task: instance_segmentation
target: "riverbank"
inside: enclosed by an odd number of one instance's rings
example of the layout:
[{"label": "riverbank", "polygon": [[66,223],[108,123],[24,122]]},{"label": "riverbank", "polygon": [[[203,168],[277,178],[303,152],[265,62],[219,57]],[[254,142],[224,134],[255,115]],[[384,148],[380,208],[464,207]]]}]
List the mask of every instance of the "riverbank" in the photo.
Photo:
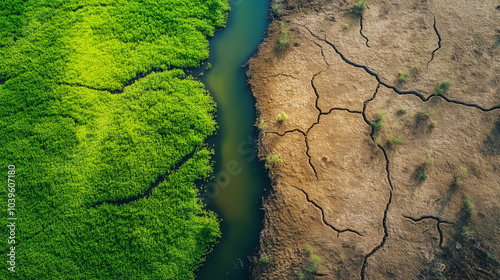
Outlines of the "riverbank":
[{"label": "riverbank", "polygon": [[[500,94],[498,32],[494,27],[500,16],[496,1],[460,1],[451,5],[445,1],[370,1],[362,17],[351,13],[352,3],[318,1],[289,3],[282,5],[257,55],[250,61],[248,74],[259,117],[257,125],[262,129],[259,154],[262,160],[274,155],[282,160],[269,160],[273,190],[264,203],[265,215],[260,242],[260,258],[253,272],[254,279],[315,279],[402,279],[427,278],[450,279],[497,278],[499,274],[498,256],[500,247],[497,241],[499,235],[500,145]],[[287,38],[292,40],[281,49],[277,48],[278,42]],[[277,117],[283,111],[289,118],[279,123]]]}]

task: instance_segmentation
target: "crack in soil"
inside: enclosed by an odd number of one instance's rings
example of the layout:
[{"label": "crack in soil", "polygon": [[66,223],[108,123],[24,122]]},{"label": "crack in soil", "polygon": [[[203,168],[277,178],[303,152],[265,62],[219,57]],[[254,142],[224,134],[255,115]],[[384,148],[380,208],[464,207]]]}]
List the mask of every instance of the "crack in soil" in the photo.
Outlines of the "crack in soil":
[{"label": "crack in soil", "polygon": [[308,162],[315,175],[316,179],[319,180],[317,173],[317,171],[315,167],[312,163],[312,158],[310,154],[309,153],[309,149],[310,149],[307,138],[307,133],[299,129],[295,129],[291,130],[288,130],[281,134],[277,132],[266,132],[269,133],[274,134],[279,136],[282,137],[288,133],[298,132],[304,136],[304,139],[306,147],[306,154],[308,158]]},{"label": "crack in soil", "polygon": [[427,65],[428,66],[431,61],[433,61],[435,54],[442,46],[442,39],[440,34],[437,28],[436,18],[434,16],[434,19],[433,28],[438,38],[438,47],[434,50],[433,50],[431,58],[428,62]]},{"label": "crack in soil", "polygon": [[325,113],[321,112],[319,113],[317,121],[310,126],[306,132],[303,131],[297,128],[292,130],[288,130],[282,133],[274,132],[276,131],[270,131],[266,133],[268,133],[277,135],[281,137],[289,133],[297,132],[303,135],[304,137],[305,142],[306,146],[306,156],[307,154],[309,164],[313,171],[317,180],[319,180],[318,174],[316,169],[313,163],[312,162],[312,157],[309,153],[310,147],[309,148],[308,138],[308,134],[311,129],[320,122],[320,117],[326,115],[327,115],[334,111],[347,111],[348,113],[357,114],[363,114],[362,112],[358,111],[351,110],[347,108],[342,108],[334,107],[329,110],[329,111]]},{"label": "crack in soil", "polygon": [[317,203],[310,199],[308,193],[302,189],[291,185],[290,186],[302,192],[305,196],[307,201],[313,205],[318,209],[320,210],[322,217],[322,222],[327,226],[337,233],[337,238],[339,237],[340,233],[347,232],[351,232],[356,234],[359,236],[363,236],[362,234],[355,230],[350,229],[348,228],[340,230],[336,228],[332,225],[326,221],[325,214],[323,208],[317,204]]},{"label": "crack in soil", "polygon": [[125,204],[144,198],[148,198],[152,193],[153,189],[157,187],[157,186],[165,181],[169,176],[173,174],[181,168],[189,159],[193,158],[195,154],[198,150],[196,147],[193,151],[185,156],[179,161],[168,171],[166,175],[160,175],[148,188],[148,189],[141,194],[125,199],[115,200],[108,200],[94,203],[91,207],[95,208],[105,203],[115,205],[121,205]]},{"label": "crack in soil", "polygon": [[[393,192],[394,188],[391,180],[390,167],[390,162],[386,150],[380,145],[376,145],[383,153],[386,163],[386,171],[388,182],[390,187],[389,198],[385,208],[384,213],[382,224],[384,229],[384,235],[380,244],[373,249],[365,256],[361,270],[360,275],[361,279],[365,279],[366,269],[368,258],[378,251],[378,250],[384,246],[386,241],[388,237],[387,218],[388,211],[390,206],[392,202]],[[366,118],[366,109],[369,102],[373,101],[376,97],[381,84],[379,83],[372,97],[364,102],[363,107],[363,113],[362,113],[364,121],[369,125],[372,126],[372,130],[370,134],[372,141],[374,141],[375,128],[370,121]]]},{"label": "crack in soil", "polygon": [[410,94],[418,97],[424,102],[429,101],[432,97],[436,97],[444,99],[447,102],[465,106],[470,107],[474,107],[484,112],[488,112],[493,110],[500,109],[500,104],[494,106],[490,108],[485,108],[476,104],[465,102],[458,100],[451,99],[443,95],[432,95],[425,97],[420,93],[416,91],[412,90],[406,91],[397,89],[395,86],[390,85],[382,80],[379,75],[364,65],[356,63],[346,58],[338,49],[333,43],[329,41],[325,38],[320,37],[315,34],[305,25],[298,24],[308,30],[311,35],[317,39],[323,41],[332,47],[337,54],[348,64],[355,67],[364,69],[367,73],[375,78],[377,82],[401,95]]},{"label": "crack in soil", "polygon": [[431,219],[436,221],[436,226],[439,233],[439,248],[443,249],[442,245],[444,237],[444,235],[440,226],[442,224],[448,224],[453,225],[454,223],[443,220],[440,218],[436,216],[423,216],[419,218],[415,218],[403,215],[403,217],[412,221],[415,223],[419,222],[426,219]]},{"label": "crack in soil", "polygon": [[368,37],[363,34],[363,17],[361,14],[360,21],[360,34],[366,41],[365,43],[368,48],[370,48],[369,44],[369,40]]}]

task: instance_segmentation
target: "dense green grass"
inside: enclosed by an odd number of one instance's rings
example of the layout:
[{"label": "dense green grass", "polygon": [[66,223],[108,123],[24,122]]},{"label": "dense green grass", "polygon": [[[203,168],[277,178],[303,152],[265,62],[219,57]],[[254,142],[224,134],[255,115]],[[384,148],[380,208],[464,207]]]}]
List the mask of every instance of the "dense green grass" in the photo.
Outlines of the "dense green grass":
[{"label": "dense green grass", "polygon": [[[212,169],[211,150],[202,143],[217,129],[214,119],[215,104],[201,83],[185,75],[181,68],[198,66],[208,55],[208,37],[225,24],[228,5],[226,0],[134,0],[65,0],[10,0],[0,2],[0,136],[0,161],[6,182],[8,165],[16,165],[16,274],[7,271],[7,216],[3,215],[0,233],[1,266],[0,279],[193,279],[195,271],[220,235],[218,219],[204,208],[194,181],[207,179]],[[156,187],[150,196],[120,205],[101,202],[116,201],[140,195],[161,175],[167,175],[165,180]],[[0,209],[7,209],[7,188],[0,188]],[[149,74],[134,82],[134,77]]]}]

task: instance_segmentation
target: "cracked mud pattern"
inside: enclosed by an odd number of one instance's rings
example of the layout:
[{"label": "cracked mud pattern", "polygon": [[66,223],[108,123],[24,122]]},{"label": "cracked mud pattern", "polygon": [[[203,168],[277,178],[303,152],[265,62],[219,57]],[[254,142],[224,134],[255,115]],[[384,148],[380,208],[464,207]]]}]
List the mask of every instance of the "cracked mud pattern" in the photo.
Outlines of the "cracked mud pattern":
[{"label": "cracked mud pattern", "polygon": [[[362,19],[350,13],[350,1],[290,1],[283,9],[283,15],[272,22],[266,39],[250,62],[248,74],[259,115],[257,125],[262,119],[259,155],[264,161],[268,155],[281,154],[282,162],[269,163],[273,188],[263,205],[265,213],[259,251],[252,274],[255,279],[500,279],[500,243],[500,151],[499,147],[500,99],[500,49],[495,48],[500,18],[497,1],[457,1],[452,6],[446,1],[370,1]],[[294,36],[289,47],[281,51],[275,49],[282,21]],[[320,259],[320,265],[311,270],[311,257],[304,249],[310,246]],[[436,85],[445,80],[450,80],[450,86],[443,95],[434,95]],[[397,74],[411,68],[408,80],[400,83]],[[284,111],[290,119],[280,124],[275,118]],[[258,257],[272,256],[269,263],[259,262]]]}]

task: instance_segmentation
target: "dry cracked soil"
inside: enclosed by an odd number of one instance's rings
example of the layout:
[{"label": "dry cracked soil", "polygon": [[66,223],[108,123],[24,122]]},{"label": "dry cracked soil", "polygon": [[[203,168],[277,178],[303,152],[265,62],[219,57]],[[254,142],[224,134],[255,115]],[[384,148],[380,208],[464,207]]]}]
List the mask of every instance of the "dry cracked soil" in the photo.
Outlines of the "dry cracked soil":
[{"label": "dry cracked soil", "polygon": [[[280,14],[276,15],[258,52],[250,61],[248,75],[259,117],[256,124],[261,130],[259,153],[261,160],[267,160],[273,186],[263,205],[265,213],[260,240],[259,256],[254,258],[253,279],[500,279],[500,115],[500,2],[496,0],[395,0],[391,1],[371,0],[362,16],[353,15],[351,1],[289,0],[271,3]],[[290,44],[279,50],[276,43],[284,36],[291,38]],[[435,95],[437,85],[449,80],[449,88]],[[288,115],[288,120],[279,123],[276,118],[281,111]],[[406,81],[401,81],[399,72],[406,72]]]}]

